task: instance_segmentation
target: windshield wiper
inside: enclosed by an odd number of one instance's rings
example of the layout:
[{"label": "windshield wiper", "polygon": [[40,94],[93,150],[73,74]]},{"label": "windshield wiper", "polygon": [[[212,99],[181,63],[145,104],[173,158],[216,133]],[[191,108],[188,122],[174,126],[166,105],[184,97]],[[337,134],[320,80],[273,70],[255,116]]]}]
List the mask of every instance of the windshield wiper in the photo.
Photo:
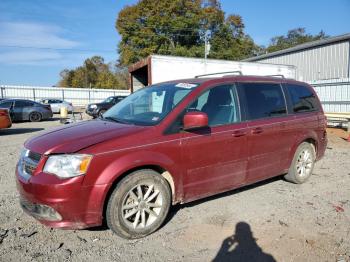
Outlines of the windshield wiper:
[{"label": "windshield wiper", "polygon": [[131,123],[117,118],[108,116],[106,117],[101,116],[100,118],[103,119],[108,120],[119,123],[126,124],[131,124]]}]

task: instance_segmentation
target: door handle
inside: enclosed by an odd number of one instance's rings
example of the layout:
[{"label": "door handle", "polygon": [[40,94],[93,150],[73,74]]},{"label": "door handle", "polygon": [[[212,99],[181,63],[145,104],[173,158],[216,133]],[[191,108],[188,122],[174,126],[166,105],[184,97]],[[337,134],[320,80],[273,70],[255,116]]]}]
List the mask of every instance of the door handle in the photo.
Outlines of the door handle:
[{"label": "door handle", "polygon": [[251,132],[253,134],[259,134],[263,132],[263,128],[259,127],[252,129]]},{"label": "door handle", "polygon": [[236,130],[238,131],[234,131],[232,134],[233,137],[239,137],[247,135],[246,134],[246,132],[244,131]]}]

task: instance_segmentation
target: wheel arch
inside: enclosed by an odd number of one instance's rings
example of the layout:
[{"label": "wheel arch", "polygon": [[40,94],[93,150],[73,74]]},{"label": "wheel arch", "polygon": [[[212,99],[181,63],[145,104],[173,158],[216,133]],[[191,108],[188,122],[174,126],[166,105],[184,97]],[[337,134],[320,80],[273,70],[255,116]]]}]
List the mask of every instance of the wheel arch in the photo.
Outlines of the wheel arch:
[{"label": "wheel arch", "polygon": [[167,182],[168,183],[171,190],[171,195],[172,199],[171,200],[173,205],[181,201],[177,200],[174,180],[172,174],[164,168],[158,165],[141,165],[143,166],[138,166],[130,169],[126,171],[120,175],[115,178],[108,190],[103,200],[103,208],[102,212],[103,216],[103,220],[105,220],[105,214],[107,209],[108,201],[117,185],[119,184],[122,179],[126,177],[132,173],[136,171],[148,169],[154,171],[164,178]]},{"label": "wheel arch", "polygon": [[288,164],[288,168],[290,166],[293,160],[293,158],[297,149],[301,144],[305,142],[309,143],[313,145],[315,149],[315,153],[317,156],[317,148],[318,150],[317,140],[314,136],[310,135],[303,137],[296,142],[293,147],[290,153]]}]

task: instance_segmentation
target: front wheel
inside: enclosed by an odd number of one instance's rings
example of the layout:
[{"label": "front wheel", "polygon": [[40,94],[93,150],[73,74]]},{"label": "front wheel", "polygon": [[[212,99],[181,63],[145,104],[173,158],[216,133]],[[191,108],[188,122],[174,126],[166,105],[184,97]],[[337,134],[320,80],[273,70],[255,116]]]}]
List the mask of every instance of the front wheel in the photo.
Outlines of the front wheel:
[{"label": "front wheel", "polygon": [[103,109],[99,111],[98,116],[100,117],[104,116],[103,115],[106,111],[107,110],[103,110]]},{"label": "front wheel", "polygon": [[293,158],[292,162],[287,175],[286,174],[285,179],[291,182],[299,184],[304,183],[311,175],[314,167],[316,156],[315,148],[314,145],[306,142],[302,142],[298,147]]},{"label": "front wheel", "polygon": [[119,236],[129,239],[140,238],[150,234],[157,230],[163,223],[168,213],[171,202],[171,194],[169,186],[166,180],[159,174],[152,170],[141,170],[132,173],[120,181],[120,182],[114,190],[108,202],[106,213],[106,218],[108,227]]}]

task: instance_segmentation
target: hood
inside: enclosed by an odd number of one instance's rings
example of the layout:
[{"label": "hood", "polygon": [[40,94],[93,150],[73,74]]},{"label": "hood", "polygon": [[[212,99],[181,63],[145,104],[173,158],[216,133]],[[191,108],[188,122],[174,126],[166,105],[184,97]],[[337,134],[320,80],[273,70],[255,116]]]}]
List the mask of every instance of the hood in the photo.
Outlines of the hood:
[{"label": "hood", "polygon": [[104,121],[99,119],[97,120],[91,120],[63,126],[38,135],[26,141],[25,147],[30,150],[41,154],[64,153],[73,153],[96,144],[112,139],[128,136],[143,131],[149,127],[120,124],[114,122]]}]

